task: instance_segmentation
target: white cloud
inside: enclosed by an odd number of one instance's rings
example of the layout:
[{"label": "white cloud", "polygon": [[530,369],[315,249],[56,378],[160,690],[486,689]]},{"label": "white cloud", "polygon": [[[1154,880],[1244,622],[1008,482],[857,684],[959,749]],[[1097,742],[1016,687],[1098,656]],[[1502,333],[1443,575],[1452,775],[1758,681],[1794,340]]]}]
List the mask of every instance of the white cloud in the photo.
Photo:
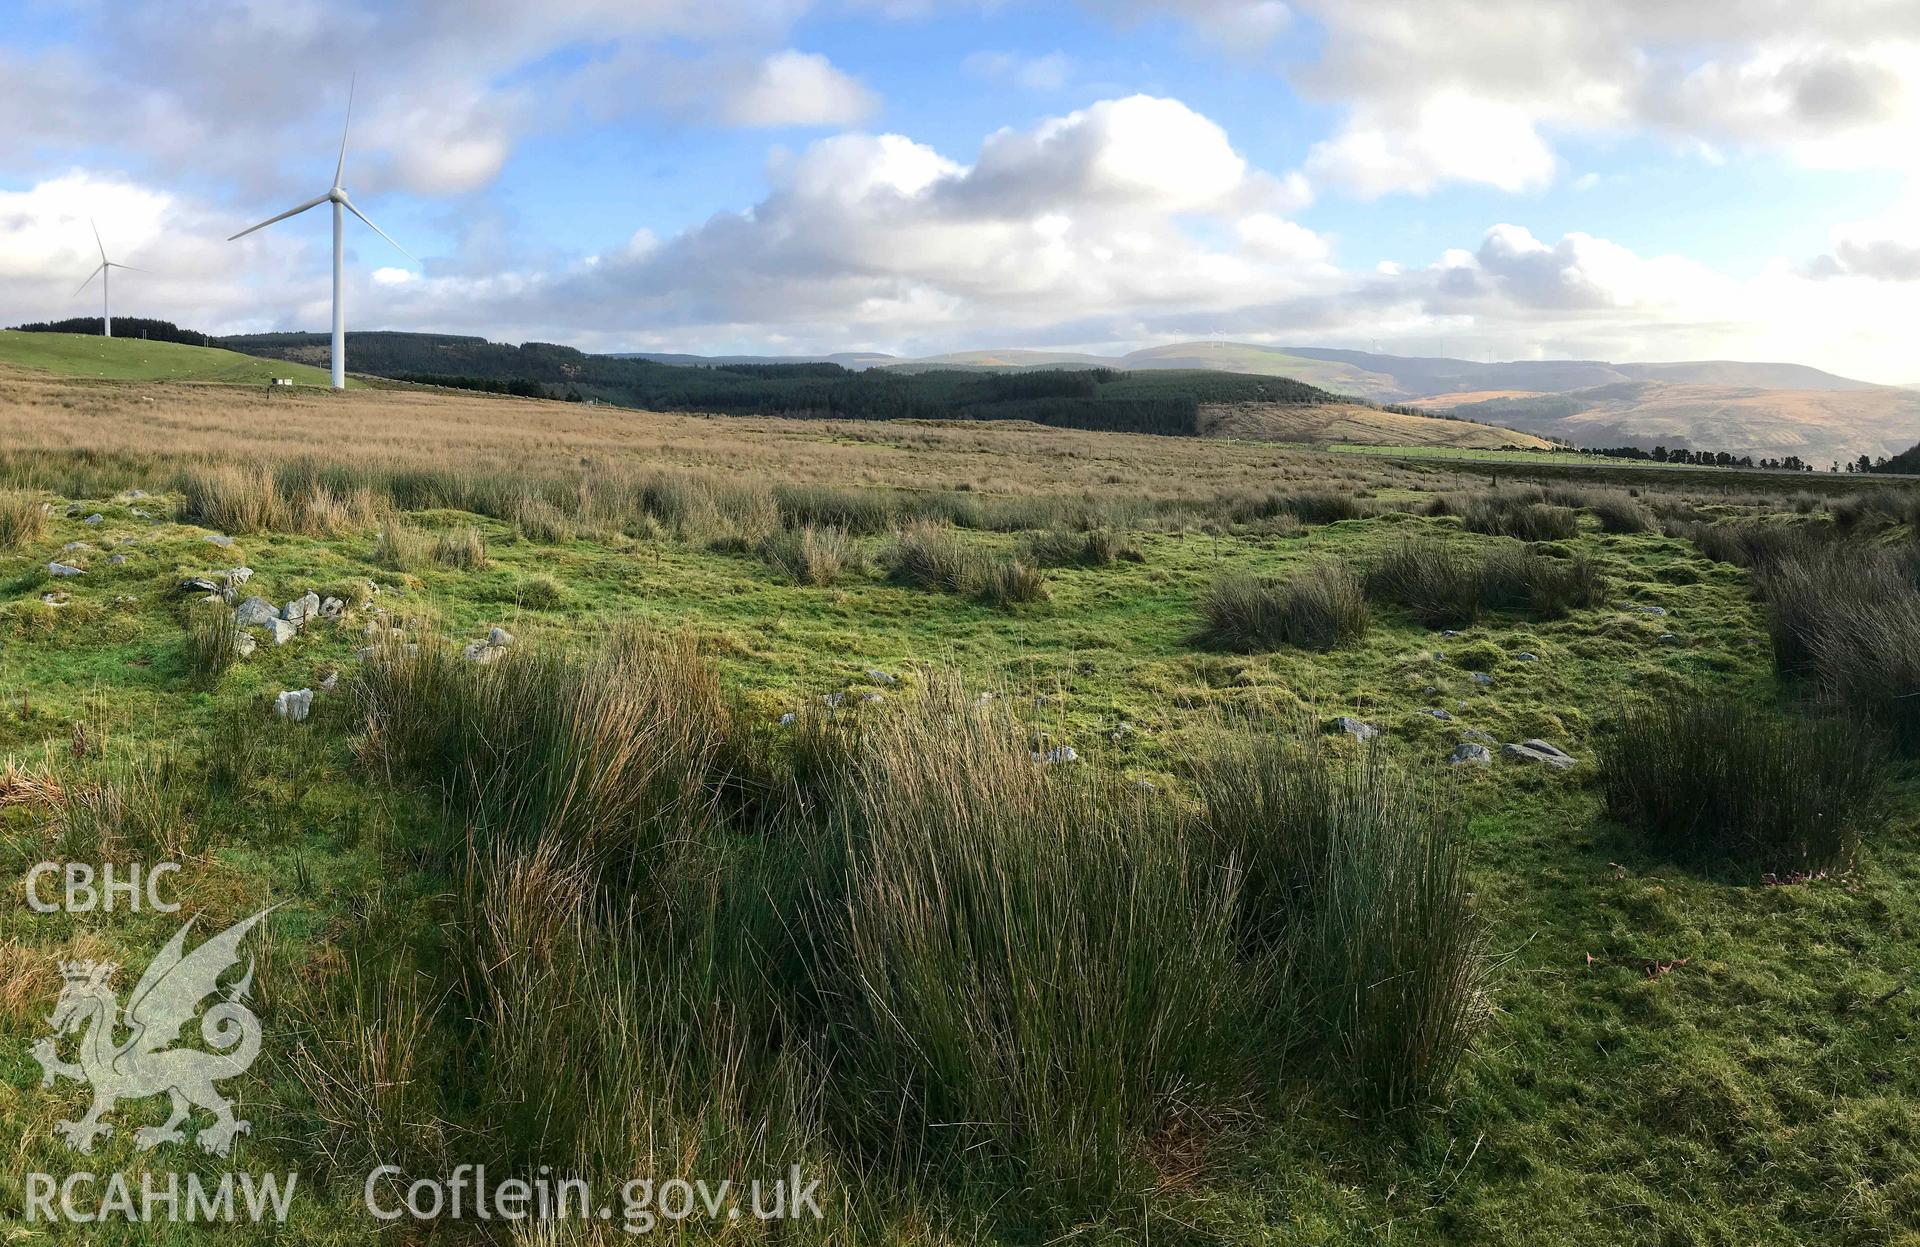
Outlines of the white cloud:
[{"label": "white cloud", "polygon": [[403,285],[413,280],[415,275],[408,269],[394,267],[382,267],[372,270],[371,279],[375,284],[387,286]]},{"label": "white cloud", "polygon": [[729,124],[754,127],[854,125],[870,116],[878,107],[878,97],[866,87],[833,66],[824,56],[789,49],[771,54],[761,61],[752,77],[719,110],[720,117]]},{"label": "white cloud", "polygon": [[961,64],[964,72],[992,81],[1013,83],[1025,89],[1040,92],[1054,92],[1065,88],[1073,74],[1074,64],[1065,53],[1057,51],[1035,56],[1003,51],[980,51],[968,55]]},{"label": "white cloud", "polygon": [[1480,182],[1511,192],[1541,189],[1553,180],[1556,159],[1524,109],[1450,90],[1418,101],[1406,110],[1361,110],[1335,138],[1313,145],[1305,166],[1314,180],[1337,184],[1368,198],[1399,190],[1423,194],[1448,181]]}]

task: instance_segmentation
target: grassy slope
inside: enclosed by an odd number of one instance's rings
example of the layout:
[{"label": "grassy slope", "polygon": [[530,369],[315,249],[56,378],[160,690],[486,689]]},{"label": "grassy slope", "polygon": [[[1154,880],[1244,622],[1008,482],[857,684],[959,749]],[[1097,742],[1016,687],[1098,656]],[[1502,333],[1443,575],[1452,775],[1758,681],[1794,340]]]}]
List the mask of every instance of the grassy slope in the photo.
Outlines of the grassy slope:
[{"label": "grassy slope", "polygon": [[1491,450],[1507,447],[1547,451],[1552,443],[1533,435],[1469,421],[1410,415],[1348,404],[1290,405],[1267,404],[1202,407],[1202,420],[1210,436],[1314,444],[1359,444],[1383,447]]},{"label": "grassy slope", "polygon": [[[1920,973],[1920,859],[1909,834],[1916,801],[1851,879],[1766,889],[1703,879],[1650,857],[1601,817],[1585,771],[1448,774],[1437,762],[1469,726],[1508,739],[1541,734],[1588,758],[1606,719],[1628,698],[1775,695],[1763,632],[1741,571],[1705,561],[1680,541],[1584,533],[1569,545],[1603,560],[1623,598],[1667,607],[1664,620],[1606,607],[1551,624],[1489,623],[1447,640],[1390,620],[1350,654],[1222,657],[1189,646],[1193,599],[1223,569],[1281,573],[1323,554],[1362,558],[1416,529],[1484,546],[1450,521],[1387,516],[1284,537],[1145,534],[1146,564],[1052,573],[1054,601],[1007,615],[860,575],[836,590],[780,585],[755,559],[665,544],[514,541],[506,526],[486,520],[494,567],[401,576],[373,565],[371,532],[327,540],[264,534],[219,551],[198,530],[132,514],[157,503],[92,498],[26,550],[0,555],[0,752],[65,761],[79,721],[121,758],[245,722],[329,757],[321,783],[289,779],[272,766],[248,782],[276,816],[216,833],[212,816],[197,816],[188,902],[226,918],[283,899],[266,990],[350,965],[368,928],[430,926],[429,885],[404,831],[411,807],[356,779],[347,755],[315,730],[274,727],[256,698],[307,685],[362,644],[358,619],[255,654],[210,694],[185,686],[179,614],[165,593],[180,573],[248,563],[256,590],[276,600],[376,577],[390,606],[439,616],[454,639],[501,621],[527,639],[583,635],[622,615],[687,626],[766,717],[863,680],[868,665],[903,672],[911,696],[916,662],[958,667],[972,686],[1017,690],[1028,715],[1087,758],[1178,790],[1183,742],[1228,704],[1363,715],[1386,726],[1397,755],[1461,786],[1472,816],[1481,904],[1502,955],[1497,1017],[1450,1108],[1385,1140],[1317,1111],[1218,1146],[1155,1241],[1182,1241],[1183,1222],[1208,1242],[1433,1241],[1551,1243],[1881,1241],[1919,1227],[1920,1067],[1905,1054],[1920,1012],[1910,995],[1861,1006]],[[76,1106],[74,1086],[43,1094],[28,1050],[51,995],[42,972],[0,991],[0,1134],[25,1141],[12,1169],[68,1165],[46,1130]],[[80,932],[139,965],[173,929],[167,920],[29,915],[11,886],[0,929],[11,967],[47,970],[44,957]],[[269,1057],[252,1103],[290,1105],[244,1147],[251,1169],[310,1162],[297,1082]],[[280,1242],[361,1242],[347,1185],[327,1191],[303,1181],[297,1224]],[[1,813],[0,875],[12,879],[62,841],[19,806]],[[45,561],[76,539],[92,544],[68,607],[41,607]],[[517,610],[518,587],[536,573],[560,580],[567,599],[554,610]],[[270,1017],[269,1044],[289,1048],[299,1020],[292,987]],[[96,1169],[128,1163],[124,1131]],[[1105,734],[1122,718],[1141,730],[1115,744]],[[108,565],[106,543],[124,541],[129,563]],[[1468,667],[1492,671],[1491,688],[1469,682]],[[1456,716],[1446,724],[1419,713],[1438,704]],[[1647,962],[1687,961],[1655,977]],[[429,512],[428,526],[471,519]]]},{"label": "grassy slope", "polygon": [[106,338],[89,335],[33,333],[0,330],[0,363],[65,376],[118,380],[206,382],[265,386],[273,377],[292,377],[298,385],[326,386],[331,382],[325,369],[255,357],[219,349],[137,339]]}]

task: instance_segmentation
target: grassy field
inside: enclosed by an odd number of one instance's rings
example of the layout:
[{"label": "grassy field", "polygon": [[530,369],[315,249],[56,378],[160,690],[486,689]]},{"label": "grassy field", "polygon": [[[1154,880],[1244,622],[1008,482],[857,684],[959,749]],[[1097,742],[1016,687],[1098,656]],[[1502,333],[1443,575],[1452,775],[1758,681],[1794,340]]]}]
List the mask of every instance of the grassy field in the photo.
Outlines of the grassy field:
[{"label": "grassy field", "polygon": [[[238,1241],[357,1244],[371,1237],[360,1185],[376,1162],[434,1174],[462,1160],[615,1177],[763,1177],[795,1164],[823,1180],[823,1222],[676,1225],[674,1241],[867,1243],[1890,1243],[1920,1236],[1920,994],[1920,795],[1910,763],[1890,760],[1809,814],[1860,831],[1858,850],[1802,871],[1735,855],[1705,863],[1619,792],[1652,759],[1695,768],[1649,779],[1682,810],[1732,782],[1644,716],[1669,706],[1743,706],[1816,778],[1831,753],[1810,676],[1780,674],[1769,631],[1792,598],[1769,540],[1784,536],[1894,560],[1915,540],[1904,494],[1795,498],[1699,471],[1625,475],[1626,490],[1484,491],[1448,467],[1222,442],[1009,427],[717,420],[402,392],[276,400],[197,387],[127,387],[8,375],[0,388],[0,877],[19,882],[37,861],[182,861],[178,893],[205,933],[273,904],[255,980],[264,1055],[231,1089],[256,1125],[228,1163],[187,1148],[136,1154],[130,1127],[159,1121],[159,1101],[123,1105],[123,1128],[82,1159],[52,1132],[85,1105],[75,1082],[43,1090],[34,1055],[69,958],[116,958],[123,992],[179,924],[166,914],[35,914],[15,881],[0,904],[0,1136],[12,1140],[0,1209],[19,1220],[25,1171],[300,1171],[290,1225],[228,1231]],[[341,613],[235,657],[224,605],[178,585],[247,566],[239,596],[338,598]],[[1768,825],[1801,777],[1762,765],[1742,782],[1742,825]],[[592,1222],[496,1233],[519,1243],[624,1241]],[[1569,770],[1502,757],[1501,744],[1541,739],[1577,760]],[[1892,666],[1852,717],[1872,721],[1910,677]],[[306,723],[274,717],[278,692],[318,689]],[[32,1227],[24,1241],[94,1241],[91,1227]],[[122,1225],[102,1241],[199,1241]],[[1345,602],[1338,626],[1321,630],[1320,593]],[[1380,729],[1367,746],[1336,726],[1343,715]],[[1490,765],[1446,762],[1484,740]]]},{"label": "grassy field", "polygon": [[1414,415],[1349,404],[1330,404],[1314,406],[1241,405],[1203,408],[1202,417],[1211,436],[1240,438],[1445,455],[1470,455],[1487,452],[1503,455],[1550,451],[1552,444],[1538,437],[1485,424]]},{"label": "grassy field", "polygon": [[258,358],[220,349],[197,347],[176,343],[85,335],[0,331],[0,365],[36,370],[61,376],[127,381],[186,382],[266,386],[274,377],[292,377],[298,386],[327,386],[331,380],[325,369]]}]

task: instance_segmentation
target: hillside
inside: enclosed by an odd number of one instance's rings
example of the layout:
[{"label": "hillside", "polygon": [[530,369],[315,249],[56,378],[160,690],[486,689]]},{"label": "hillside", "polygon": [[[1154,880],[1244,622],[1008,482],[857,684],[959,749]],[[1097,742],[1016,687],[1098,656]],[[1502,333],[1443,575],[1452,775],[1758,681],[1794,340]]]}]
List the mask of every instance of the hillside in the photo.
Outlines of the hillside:
[{"label": "hillside", "polygon": [[330,378],[324,369],[288,362],[271,361],[230,350],[140,339],[0,330],[0,364],[67,376],[113,380],[164,381],[265,385],[274,377],[292,377],[298,385],[327,386]]},{"label": "hillside", "polygon": [[1659,445],[1718,450],[1759,458],[1796,455],[1819,468],[1866,454],[1873,458],[1894,455],[1920,440],[1920,394],[1886,386],[1860,390],[1796,390],[1630,381],[1570,393],[1496,399],[1454,407],[1456,414],[1479,420],[1492,421],[1586,446],[1635,445],[1647,450]]},{"label": "hillside", "polygon": [[1405,414],[1357,404],[1328,404],[1312,406],[1282,406],[1267,404],[1203,405],[1201,412],[1202,428],[1206,436],[1252,440],[1325,445],[1336,444],[1494,449],[1508,448],[1550,450],[1553,444],[1537,436],[1465,420]]}]

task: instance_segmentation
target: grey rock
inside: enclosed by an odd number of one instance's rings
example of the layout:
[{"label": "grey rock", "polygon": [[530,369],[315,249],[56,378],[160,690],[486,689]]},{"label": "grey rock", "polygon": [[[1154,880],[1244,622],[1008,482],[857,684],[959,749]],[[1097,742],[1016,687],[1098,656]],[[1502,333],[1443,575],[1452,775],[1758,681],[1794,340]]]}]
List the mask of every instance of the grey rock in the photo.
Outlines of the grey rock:
[{"label": "grey rock", "polygon": [[1501,755],[1509,760],[1528,763],[1545,764],[1557,770],[1566,770],[1576,765],[1576,760],[1551,744],[1539,739],[1530,739],[1524,742],[1506,744],[1501,751]]},{"label": "grey rock", "polygon": [[1468,742],[1461,744],[1452,751],[1447,760],[1450,765],[1490,765],[1493,757],[1486,746],[1480,743]]},{"label": "grey rock", "polygon": [[42,594],[40,600],[46,605],[53,607],[65,606],[70,600],[70,595],[61,590]]},{"label": "grey rock", "polygon": [[973,705],[978,706],[982,706],[994,700],[996,695],[990,691],[982,691],[976,695]]},{"label": "grey rock", "polygon": [[782,726],[790,726],[797,722],[798,714],[795,712],[790,711],[782,714],[777,721]]},{"label": "grey rock", "polygon": [[103,523],[104,517],[98,512],[87,517],[84,521],[87,525],[98,525]]},{"label": "grey rock", "polygon": [[1349,716],[1339,716],[1334,721],[1335,730],[1345,733],[1361,741],[1368,741],[1378,736],[1381,730],[1378,726]]},{"label": "grey rock", "polygon": [[86,574],[83,569],[55,561],[48,564],[49,574],[56,577],[72,577]]},{"label": "grey rock", "polygon": [[223,579],[228,586],[236,588],[245,585],[253,575],[253,569],[245,566],[236,566],[223,573]]},{"label": "grey rock", "polygon": [[337,685],[339,674],[337,670],[328,673],[320,682],[318,687],[321,692],[332,692]]},{"label": "grey rock", "polygon": [[1498,743],[1496,738],[1487,732],[1477,729],[1468,729],[1462,734],[1469,740],[1489,744]]},{"label": "grey rock", "polygon": [[345,603],[340,599],[330,596],[322,600],[319,610],[319,617],[328,620],[338,620],[344,615]]},{"label": "grey rock", "polygon": [[514,639],[513,635],[502,627],[495,626],[490,629],[487,639],[488,644],[496,646],[504,646],[512,644]]},{"label": "grey rock", "polygon": [[236,635],[234,647],[234,651],[237,656],[243,658],[251,656],[257,650],[257,642],[249,633],[241,632]]},{"label": "grey rock", "polygon": [[1131,790],[1144,794],[1154,794],[1158,792],[1158,787],[1150,781],[1143,779],[1136,779],[1130,782]]},{"label": "grey rock", "polygon": [[485,663],[495,661],[505,653],[505,647],[496,646],[483,640],[466,643],[461,653],[465,659],[479,663]]},{"label": "grey rock", "polygon": [[141,499],[149,496],[142,490],[135,488],[125,492],[124,496],[129,499]]},{"label": "grey rock", "polygon": [[62,548],[64,552],[72,552],[91,551],[93,548],[90,543],[83,541],[73,541],[65,544]]},{"label": "grey rock", "polygon": [[113,554],[109,560],[110,564],[115,565],[123,565],[128,562],[128,557],[124,554]]},{"label": "grey rock", "polygon": [[872,682],[887,686],[894,686],[897,682],[897,677],[885,671],[871,668],[865,670],[866,677]]},{"label": "grey rock", "polygon": [[830,708],[837,708],[843,704],[845,694],[840,692],[824,694],[821,698],[822,704]]},{"label": "grey rock", "polygon": [[278,613],[274,606],[262,597],[254,596],[246,599],[235,607],[235,621],[237,626],[244,629],[264,626],[270,621],[278,618]]},{"label": "grey rock", "polygon": [[1034,761],[1046,764],[1072,763],[1078,761],[1079,755],[1073,747],[1068,745],[1060,745],[1044,752],[1036,752],[1032,754]]},{"label": "grey rock", "polygon": [[1538,661],[1538,655],[1528,651],[1522,651],[1517,653],[1513,656],[1516,661],[1527,662],[1533,662]]},{"label": "grey rock", "polygon": [[276,697],[275,712],[277,716],[296,722],[304,721],[310,713],[313,694],[310,688],[290,691],[283,691]]},{"label": "grey rock", "polygon": [[208,534],[202,539],[206,542],[222,548],[231,548],[235,543],[232,537],[221,534]]},{"label": "grey rock", "polygon": [[1493,678],[1489,673],[1476,671],[1470,673],[1469,677],[1472,683],[1483,686],[1491,686],[1494,682]]},{"label": "grey rock", "polygon": [[1461,635],[1457,630],[1449,629],[1440,631],[1439,635],[1443,637],[1455,637]]},{"label": "grey rock", "polygon": [[1441,721],[1450,721],[1453,717],[1451,713],[1443,709],[1437,708],[1424,708],[1419,712]]},{"label": "grey rock", "polygon": [[861,694],[860,699],[861,703],[866,704],[871,704],[881,702],[885,700],[885,694],[878,691],[868,691]]},{"label": "grey rock", "polygon": [[1680,643],[1680,639],[1674,634],[1669,632],[1660,634],[1657,639],[1659,643],[1670,645],[1676,645]]},{"label": "grey rock", "polygon": [[282,612],[282,618],[297,627],[303,627],[307,622],[318,617],[321,601],[316,592],[310,591],[300,598],[288,602]]},{"label": "grey rock", "polygon": [[270,617],[264,623],[270,639],[275,646],[284,644],[296,635],[297,629],[294,625],[283,619],[276,617]]}]

